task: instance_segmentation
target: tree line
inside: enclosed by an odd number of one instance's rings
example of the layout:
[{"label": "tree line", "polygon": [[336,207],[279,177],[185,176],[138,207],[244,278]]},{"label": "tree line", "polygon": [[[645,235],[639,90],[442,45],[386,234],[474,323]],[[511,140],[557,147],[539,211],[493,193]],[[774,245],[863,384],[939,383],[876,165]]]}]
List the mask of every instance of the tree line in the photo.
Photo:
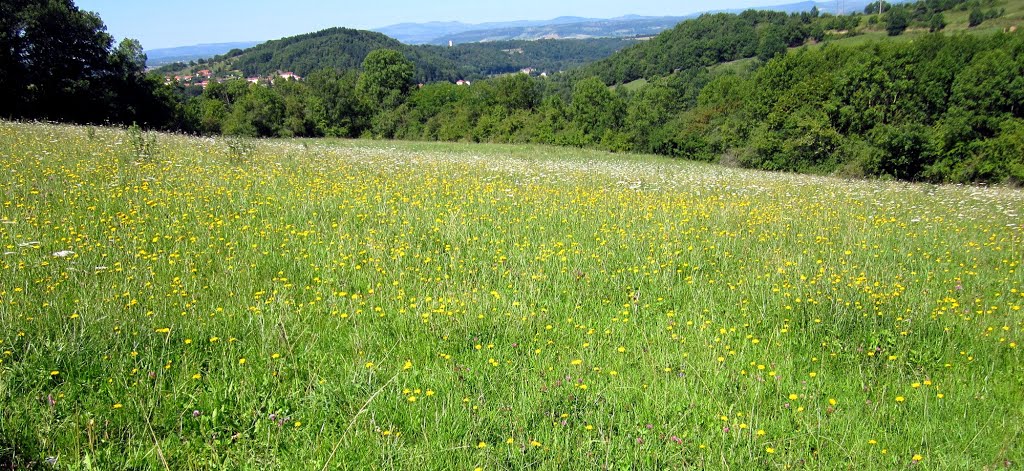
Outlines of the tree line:
[{"label": "tree line", "polygon": [[912,42],[877,42],[855,47],[826,46],[777,56],[764,63],[752,58],[745,66],[714,69],[695,67],[652,80],[635,91],[609,87],[597,76],[573,82],[568,90],[554,81],[514,73],[465,87],[443,82],[414,87],[412,64],[397,51],[378,50],[368,56],[361,73],[320,70],[303,82],[287,81],[268,87],[238,82],[213,85],[189,104],[196,114],[197,132],[261,136],[340,136],[476,142],[529,143],[598,147],[613,151],[647,152],[762,169],[883,177],[932,182],[1024,182],[1024,37],[1018,33],[976,37],[933,34]]}]

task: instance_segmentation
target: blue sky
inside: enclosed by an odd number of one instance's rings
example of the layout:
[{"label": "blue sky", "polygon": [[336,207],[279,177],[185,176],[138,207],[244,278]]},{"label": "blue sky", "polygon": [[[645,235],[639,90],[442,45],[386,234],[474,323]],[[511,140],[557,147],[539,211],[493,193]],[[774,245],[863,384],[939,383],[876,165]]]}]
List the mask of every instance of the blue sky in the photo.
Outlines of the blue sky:
[{"label": "blue sky", "polygon": [[719,2],[703,2],[691,0],[571,0],[567,1],[533,0],[496,1],[490,0],[462,0],[457,2],[400,0],[368,1],[359,2],[318,0],[180,0],[164,1],[142,0],[76,0],[78,8],[99,13],[109,32],[119,40],[128,37],[140,40],[146,49],[151,49],[207,43],[269,40],[338,26],[362,29],[371,29],[404,22],[459,21],[470,23],[521,20],[540,20],[563,16],[579,16],[605,18],[631,14],[656,16],[682,15],[701,11],[792,3],[798,0],[727,0]]}]

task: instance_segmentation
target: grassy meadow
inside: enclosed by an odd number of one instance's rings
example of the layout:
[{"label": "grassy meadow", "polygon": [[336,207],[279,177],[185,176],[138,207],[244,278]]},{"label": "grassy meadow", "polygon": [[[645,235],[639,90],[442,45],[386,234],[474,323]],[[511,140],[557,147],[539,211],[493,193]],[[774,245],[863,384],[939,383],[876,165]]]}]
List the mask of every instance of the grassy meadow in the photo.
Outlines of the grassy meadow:
[{"label": "grassy meadow", "polygon": [[79,469],[1003,469],[1024,464],[1024,271],[1024,192],[1015,189],[857,181],[748,171],[661,158],[549,147],[321,140],[250,141],[151,134],[117,129],[0,122],[0,468]]}]

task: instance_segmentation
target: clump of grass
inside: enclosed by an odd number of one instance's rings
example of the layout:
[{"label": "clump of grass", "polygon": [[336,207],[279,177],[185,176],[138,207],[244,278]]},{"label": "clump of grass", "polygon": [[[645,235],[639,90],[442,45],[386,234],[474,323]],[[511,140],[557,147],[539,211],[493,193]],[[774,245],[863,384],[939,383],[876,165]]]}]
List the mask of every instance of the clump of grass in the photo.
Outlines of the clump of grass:
[{"label": "clump of grass", "polygon": [[[157,158],[157,137],[155,133],[143,131],[141,127],[134,123],[126,129],[125,135],[129,149],[128,155],[134,162],[150,162]],[[95,137],[95,131],[91,128],[87,128],[87,134],[91,132],[90,139]]]},{"label": "clump of grass", "polygon": [[248,163],[256,148],[254,141],[248,138],[240,137],[227,137],[225,140],[227,147],[229,158],[229,162],[234,165],[242,165]]}]

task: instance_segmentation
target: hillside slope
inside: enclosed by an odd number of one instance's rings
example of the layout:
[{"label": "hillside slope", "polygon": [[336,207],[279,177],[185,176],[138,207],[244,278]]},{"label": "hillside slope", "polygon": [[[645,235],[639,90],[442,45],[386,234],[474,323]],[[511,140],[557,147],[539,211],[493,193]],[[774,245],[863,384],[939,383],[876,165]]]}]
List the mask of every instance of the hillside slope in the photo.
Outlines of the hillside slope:
[{"label": "hillside slope", "polygon": [[[766,60],[786,50],[807,46],[813,48],[828,44],[856,46],[873,40],[896,41],[911,41],[936,31],[948,34],[984,34],[1015,29],[1024,23],[1024,0],[934,0],[926,2],[897,2],[890,12],[888,2],[884,14],[865,14],[878,6],[860,3],[852,15],[837,16],[825,13],[825,7],[814,11],[792,12],[748,10],[736,15],[724,13],[706,14],[696,19],[683,22],[649,41],[638,44],[576,71],[575,77],[598,76],[608,85],[652,78],[696,67],[708,67],[723,63],[756,57]],[[903,28],[889,32],[889,24],[896,12],[905,15]],[[977,25],[971,27],[969,18],[975,10],[987,17]],[[847,12],[853,6],[846,4]]]},{"label": "hillside slope", "polygon": [[406,45],[381,33],[343,28],[334,28],[318,32],[271,41],[230,55],[219,56],[199,66],[187,66],[183,64],[162,68],[158,72],[167,74],[186,73],[202,68],[211,69],[215,76],[237,71],[244,76],[265,76],[280,71],[290,71],[302,76],[325,67],[346,70],[357,69],[370,51],[384,48],[398,50],[416,65],[416,79],[420,82],[451,81],[462,79],[475,79],[518,71],[524,68],[555,72],[600,59],[635,43],[629,39],[609,38],[579,40],[507,41],[458,45],[454,47]]}]

